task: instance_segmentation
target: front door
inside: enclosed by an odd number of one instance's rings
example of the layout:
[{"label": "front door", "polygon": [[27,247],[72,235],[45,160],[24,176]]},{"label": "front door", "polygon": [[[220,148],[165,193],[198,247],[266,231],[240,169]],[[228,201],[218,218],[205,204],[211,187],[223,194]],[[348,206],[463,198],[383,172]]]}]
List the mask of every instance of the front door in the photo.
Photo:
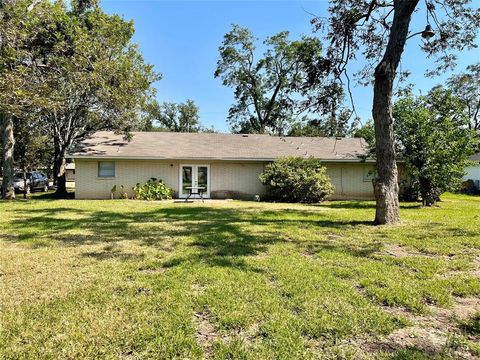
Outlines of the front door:
[{"label": "front door", "polygon": [[189,192],[189,188],[193,188],[193,192],[197,192],[198,188],[203,188],[203,197],[207,198],[210,197],[210,169],[209,165],[189,165],[185,164],[180,166],[179,187],[179,197],[184,198],[188,196]]}]

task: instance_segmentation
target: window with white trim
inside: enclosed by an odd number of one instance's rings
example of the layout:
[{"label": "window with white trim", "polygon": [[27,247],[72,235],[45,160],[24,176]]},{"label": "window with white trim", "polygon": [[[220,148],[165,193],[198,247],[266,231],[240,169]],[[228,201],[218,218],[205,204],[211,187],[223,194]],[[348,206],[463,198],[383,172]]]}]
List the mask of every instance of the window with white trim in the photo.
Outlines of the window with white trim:
[{"label": "window with white trim", "polygon": [[105,178],[111,178],[115,177],[115,162],[111,161],[99,161],[98,164],[98,177]]}]

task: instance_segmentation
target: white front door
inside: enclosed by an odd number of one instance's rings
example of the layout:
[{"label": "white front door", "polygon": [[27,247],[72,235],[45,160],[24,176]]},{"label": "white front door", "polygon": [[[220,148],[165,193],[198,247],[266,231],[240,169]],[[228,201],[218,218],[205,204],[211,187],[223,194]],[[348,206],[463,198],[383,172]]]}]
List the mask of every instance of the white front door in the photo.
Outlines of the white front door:
[{"label": "white front door", "polygon": [[[198,192],[198,188],[203,188],[203,198],[210,198],[210,165],[195,165],[183,164],[180,165],[179,184],[179,198],[186,198],[190,192],[189,188],[193,188],[194,193]],[[191,197],[198,197],[198,195],[194,195]]]}]

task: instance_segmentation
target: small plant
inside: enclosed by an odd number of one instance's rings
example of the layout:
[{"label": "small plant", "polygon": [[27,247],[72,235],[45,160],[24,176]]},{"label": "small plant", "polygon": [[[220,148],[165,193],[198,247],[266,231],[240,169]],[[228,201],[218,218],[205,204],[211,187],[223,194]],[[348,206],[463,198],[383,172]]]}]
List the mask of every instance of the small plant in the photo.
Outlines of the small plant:
[{"label": "small plant", "polygon": [[115,194],[117,191],[117,187],[115,184],[110,191],[110,195],[112,200],[115,198]]},{"label": "small plant", "polygon": [[260,180],[263,184],[268,186],[269,194],[273,199],[288,202],[316,203],[324,200],[334,192],[334,187],[331,183],[330,179],[326,173],[326,168],[322,166],[319,160],[312,158],[288,157],[281,158],[266,166],[265,170],[260,176]]},{"label": "small plant", "polygon": [[124,186],[122,185],[119,187],[121,188],[120,195],[120,199],[128,199],[128,194],[125,190]]},{"label": "small plant", "polygon": [[150,178],[145,184],[141,185],[138,182],[133,189],[134,191],[134,198],[142,200],[164,200],[171,199],[173,195],[173,190],[164,184],[162,180],[158,180],[155,178]]}]

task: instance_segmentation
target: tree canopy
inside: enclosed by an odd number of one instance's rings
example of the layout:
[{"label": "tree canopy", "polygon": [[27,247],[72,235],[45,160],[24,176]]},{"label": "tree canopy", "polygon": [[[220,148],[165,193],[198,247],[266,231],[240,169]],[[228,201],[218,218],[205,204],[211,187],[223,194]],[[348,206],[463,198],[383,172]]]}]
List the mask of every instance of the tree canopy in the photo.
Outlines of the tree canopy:
[{"label": "tree canopy", "polygon": [[59,194],[65,194],[64,175],[65,154],[76,142],[98,130],[113,130],[128,135],[130,131],[145,126],[143,113],[154,92],[151,84],[161,78],[155,73],[152,66],[145,63],[136,45],[131,41],[134,31],[133,24],[116,15],[109,15],[102,11],[95,1],[75,1],[70,8],[63,2],[38,1],[32,11],[28,12],[25,1],[17,1],[2,9],[1,28],[9,30],[2,34],[2,38],[9,40],[3,44],[0,68],[0,86],[3,94],[0,98],[0,112],[25,121],[27,112],[32,123],[39,122],[54,144],[54,168]]},{"label": "tree canopy", "polygon": [[396,122],[395,128],[400,151],[409,171],[418,181],[423,204],[427,206],[433,205],[444,191],[454,189],[461,179],[468,162],[468,156],[472,154],[478,143],[475,132],[467,127],[469,120],[464,111],[464,105],[460,99],[453,95],[451,91],[437,86],[425,96],[407,96],[398,100],[393,108],[393,112]]},{"label": "tree canopy", "polygon": [[[256,39],[249,29],[234,25],[231,31],[225,35],[224,40],[219,49],[220,56],[215,73],[215,77],[220,77],[224,85],[233,88],[236,101],[229,110],[228,120],[233,131],[238,132],[284,134],[288,129],[288,124],[310,112],[321,114],[330,111],[332,101],[341,93],[341,88],[326,81],[320,81],[321,73],[318,71],[312,74],[311,62],[317,63],[321,61],[322,44],[318,38],[304,36],[298,40],[290,40],[288,31],[281,32],[266,39],[263,44],[266,49],[262,55],[258,55],[256,47]],[[314,84],[309,84],[308,78],[313,76],[317,78]]]},{"label": "tree canopy", "polygon": [[459,99],[460,99],[464,106],[464,110],[469,120],[469,128],[480,132],[480,62],[468,66],[465,72],[454,75],[448,79],[447,85]]},{"label": "tree canopy", "polygon": [[160,105],[157,103],[153,112],[153,122],[150,129],[165,130],[175,132],[198,132],[202,130],[202,127],[199,118],[199,108],[193,100],[188,99],[185,103],[181,103],[165,102]]}]

